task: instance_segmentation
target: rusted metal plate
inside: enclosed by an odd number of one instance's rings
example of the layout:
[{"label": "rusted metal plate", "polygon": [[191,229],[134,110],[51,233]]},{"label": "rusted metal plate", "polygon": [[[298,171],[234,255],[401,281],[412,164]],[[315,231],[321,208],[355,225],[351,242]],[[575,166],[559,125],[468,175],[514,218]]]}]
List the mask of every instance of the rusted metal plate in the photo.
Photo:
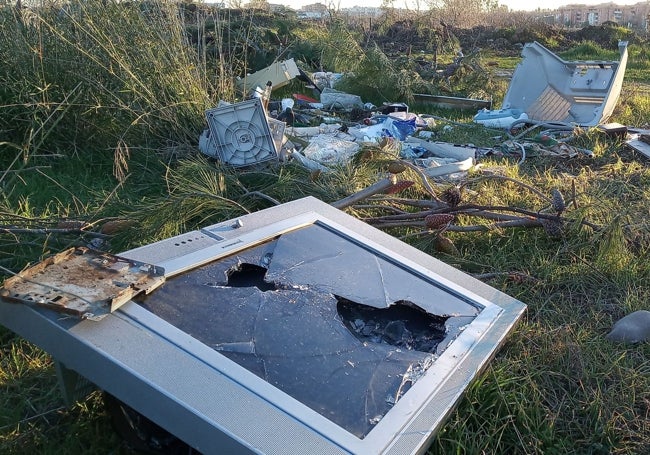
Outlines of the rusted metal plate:
[{"label": "rusted metal plate", "polygon": [[6,301],[41,306],[63,313],[77,316],[83,319],[98,319],[115,310],[135,296],[142,293],[148,293],[165,282],[165,277],[162,268],[83,247],[76,247],[52,256],[6,280],[0,292],[0,297]]}]

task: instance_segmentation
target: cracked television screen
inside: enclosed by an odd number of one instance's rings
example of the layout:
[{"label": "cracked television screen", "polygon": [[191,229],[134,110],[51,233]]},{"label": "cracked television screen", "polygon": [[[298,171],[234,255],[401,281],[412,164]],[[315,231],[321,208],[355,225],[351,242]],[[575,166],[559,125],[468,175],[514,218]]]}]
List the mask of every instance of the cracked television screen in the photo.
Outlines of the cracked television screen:
[{"label": "cracked television screen", "polygon": [[316,223],[278,236],[273,239],[171,278],[161,287],[138,302],[145,308],[243,367],[359,438],[366,436],[425,372],[434,366],[436,358],[481,311],[481,307],[394,260],[327,226]]}]

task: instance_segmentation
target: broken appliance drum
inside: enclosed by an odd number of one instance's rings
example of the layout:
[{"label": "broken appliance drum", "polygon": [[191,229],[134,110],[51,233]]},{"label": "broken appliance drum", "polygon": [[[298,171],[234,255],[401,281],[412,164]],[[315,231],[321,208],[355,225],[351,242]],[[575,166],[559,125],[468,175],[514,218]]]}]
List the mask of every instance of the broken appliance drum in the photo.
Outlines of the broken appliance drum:
[{"label": "broken appliance drum", "polygon": [[203,147],[205,154],[217,157],[220,161],[235,167],[249,166],[268,161],[278,159],[278,152],[281,147],[284,130],[284,123],[276,121],[270,122],[259,98],[249,100],[234,104],[225,103],[215,108],[206,111],[206,117],[209,128],[209,134],[204,134],[203,142],[207,142]]}]

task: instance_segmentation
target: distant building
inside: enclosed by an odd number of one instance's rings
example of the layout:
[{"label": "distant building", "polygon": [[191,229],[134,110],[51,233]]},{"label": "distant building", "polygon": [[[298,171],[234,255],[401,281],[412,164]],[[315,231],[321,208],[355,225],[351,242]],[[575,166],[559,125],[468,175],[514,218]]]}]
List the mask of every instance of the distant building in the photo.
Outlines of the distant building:
[{"label": "distant building", "polygon": [[595,5],[572,4],[559,8],[555,15],[555,21],[560,24],[570,26],[601,25],[606,22],[613,22],[629,28],[633,28],[647,30],[650,16],[650,2],[646,1],[631,5],[618,5],[612,2]]},{"label": "distant building", "polygon": [[[355,6],[347,8],[342,8],[336,11],[338,14],[342,14],[348,17],[365,18],[372,18],[380,16],[382,13],[382,9],[378,7]],[[322,3],[315,3],[313,4],[303,6],[297,13],[298,18],[316,20],[328,17],[329,11],[328,6]]]},{"label": "distant building", "polygon": [[282,4],[279,4],[269,3],[269,7],[271,12],[278,13],[283,13],[288,11],[292,11],[294,10],[290,7]]},{"label": "distant building", "polygon": [[300,10],[302,12],[312,12],[310,13],[316,12],[320,13],[323,15],[327,13],[328,12],[328,8],[325,4],[321,3],[316,3],[312,4],[303,6]]},{"label": "distant building", "polygon": [[353,6],[354,7],[346,8],[342,9],[341,12],[349,16],[364,17],[376,17],[380,16],[383,12],[381,8],[377,7]]},{"label": "distant building", "polygon": [[316,20],[322,19],[325,15],[324,13],[311,11],[299,11],[297,14],[298,19]]},{"label": "distant building", "polygon": [[328,9],[326,5],[321,3],[315,3],[313,4],[304,6],[298,10],[297,15],[298,19],[309,20],[319,20],[327,16]]}]

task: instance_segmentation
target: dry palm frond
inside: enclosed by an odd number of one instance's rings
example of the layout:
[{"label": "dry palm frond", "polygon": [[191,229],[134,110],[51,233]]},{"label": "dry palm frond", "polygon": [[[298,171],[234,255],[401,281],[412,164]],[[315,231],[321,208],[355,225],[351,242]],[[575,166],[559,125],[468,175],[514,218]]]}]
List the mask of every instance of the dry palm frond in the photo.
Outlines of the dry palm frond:
[{"label": "dry palm frond", "polygon": [[130,152],[127,144],[122,140],[120,140],[114,150],[113,167],[113,174],[120,184],[124,183],[127,177],[129,167],[128,166],[128,161],[130,157]]}]

